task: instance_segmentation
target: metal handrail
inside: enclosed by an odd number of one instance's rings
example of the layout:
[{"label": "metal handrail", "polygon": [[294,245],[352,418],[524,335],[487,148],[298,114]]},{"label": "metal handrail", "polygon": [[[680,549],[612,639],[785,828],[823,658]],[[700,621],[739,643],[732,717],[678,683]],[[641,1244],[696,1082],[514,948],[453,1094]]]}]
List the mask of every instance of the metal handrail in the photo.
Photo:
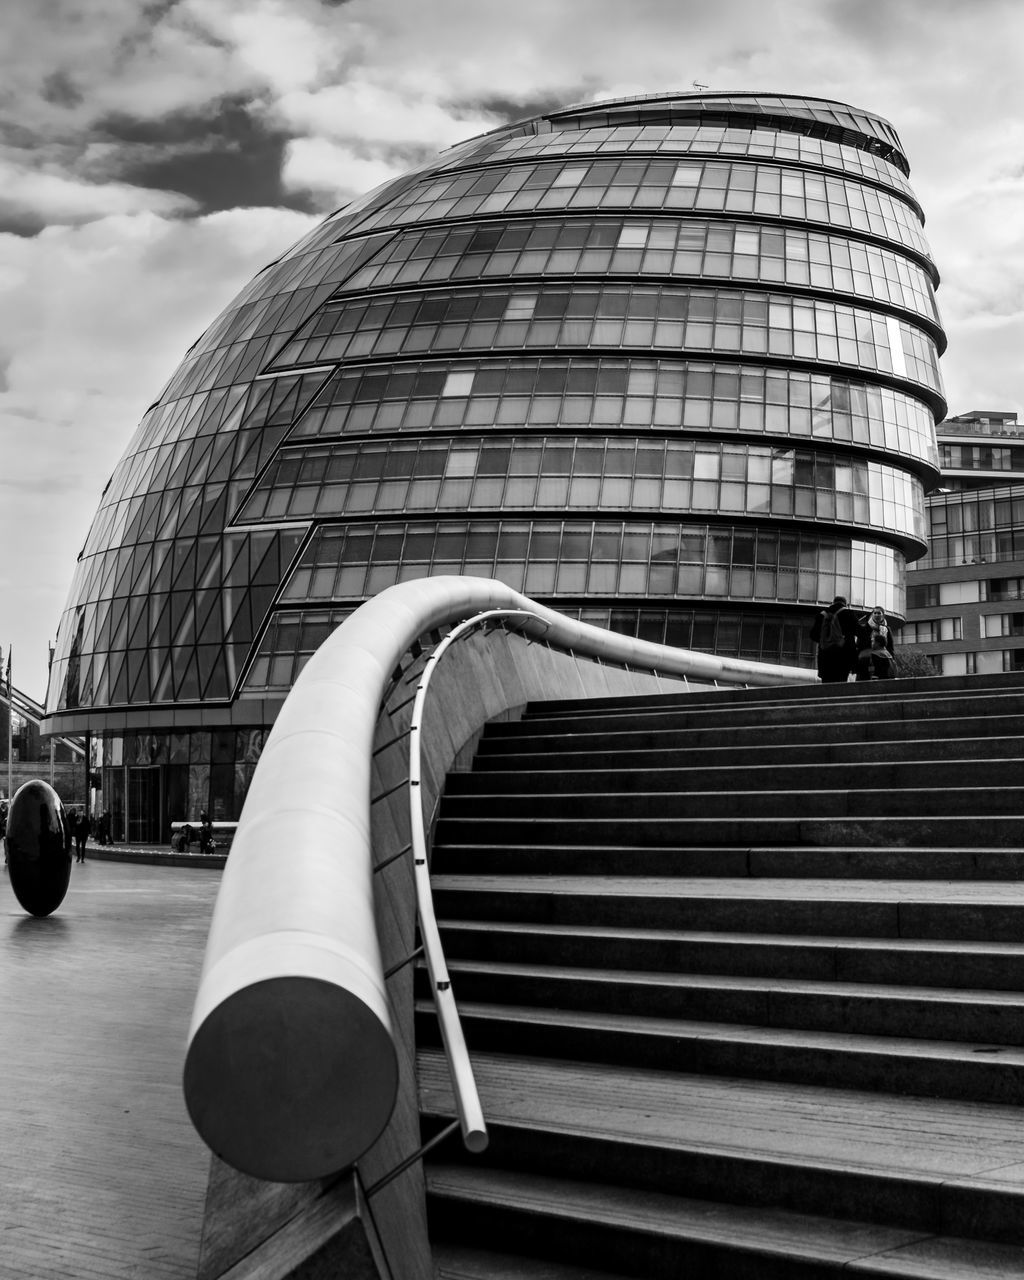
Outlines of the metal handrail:
[{"label": "metal handrail", "polygon": [[527,610],[485,610],[457,625],[443,638],[426,661],[414,699],[409,744],[409,803],[411,838],[414,860],[418,915],[425,962],[428,970],[464,1144],[471,1152],[482,1152],[489,1143],[481,1104],[452,988],[437,924],[431,888],[421,796],[421,729],[425,702],[432,674],[447,649],[467,632],[493,618],[517,616],[533,618],[546,627],[545,620]]},{"label": "metal handrail", "polygon": [[279,712],[253,777],[217,897],[190,1028],[183,1083],[188,1111],[201,1137],[222,1159],[249,1175],[274,1181],[308,1181],[352,1164],[377,1140],[389,1121],[399,1093],[399,1063],[375,913],[370,810],[375,737],[382,704],[400,658],[422,637],[487,609],[523,611],[523,634],[586,659],[670,676],[736,684],[781,685],[814,681],[813,672],[673,649],[571,620],[492,579],[443,577],[399,583],[364,605],[342,624],[309,660]]}]

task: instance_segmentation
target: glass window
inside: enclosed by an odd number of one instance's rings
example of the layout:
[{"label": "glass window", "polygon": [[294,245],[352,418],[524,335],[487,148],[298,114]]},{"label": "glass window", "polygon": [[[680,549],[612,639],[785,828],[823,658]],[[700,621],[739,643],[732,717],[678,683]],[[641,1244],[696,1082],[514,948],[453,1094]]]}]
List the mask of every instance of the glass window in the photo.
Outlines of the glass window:
[{"label": "glass window", "polygon": [[443,396],[467,396],[472,393],[474,378],[474,371],[452,371],[447,374],[442,392]]},{"label": "glass window", "polygon": [[619,248],[645,248],[647,241],[649,228],[645,225],[632,225],[626,224],[621,228],[617,242]]}]

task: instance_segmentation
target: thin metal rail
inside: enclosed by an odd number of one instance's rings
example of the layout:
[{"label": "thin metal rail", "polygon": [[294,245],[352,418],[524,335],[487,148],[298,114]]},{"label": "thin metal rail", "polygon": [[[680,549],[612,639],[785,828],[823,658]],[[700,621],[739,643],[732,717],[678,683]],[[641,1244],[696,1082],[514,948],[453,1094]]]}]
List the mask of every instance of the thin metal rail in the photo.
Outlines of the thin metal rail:
[{"label": "thin metal rail", "polygon": [[411,841],[414,856],[415,882],[421,940],[439,1023],[464,1144],[471,1152],[482,1152],[489,1143],[481,1104],[447,968],[433,904],[421,794],[421,733],[425,703],[431,677],[447,649],[469,631],[492,619],[517,616],[533,618],[546,627],[545,619],[524,610],[495,609],[481,612],[454,627],[440,642],[426,661],[414,699],[410,729],[409,802]]}]

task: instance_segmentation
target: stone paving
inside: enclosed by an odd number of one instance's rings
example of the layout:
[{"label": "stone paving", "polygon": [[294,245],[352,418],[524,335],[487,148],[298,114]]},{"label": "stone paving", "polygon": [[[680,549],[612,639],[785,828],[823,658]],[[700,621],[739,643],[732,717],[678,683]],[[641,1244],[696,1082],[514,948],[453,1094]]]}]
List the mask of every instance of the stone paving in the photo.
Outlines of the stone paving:
[{"label": "stone paving", "polygon": [[0,1273],[4,1280],[191,1280],[196,1270],[209,1156],[187,1117],[180,1084],[186,1034],[220,871],[90,860],[74,867],[67,897],[54,916],[39,920],[25,914],[13,896],[4,867],[0,872]]}]

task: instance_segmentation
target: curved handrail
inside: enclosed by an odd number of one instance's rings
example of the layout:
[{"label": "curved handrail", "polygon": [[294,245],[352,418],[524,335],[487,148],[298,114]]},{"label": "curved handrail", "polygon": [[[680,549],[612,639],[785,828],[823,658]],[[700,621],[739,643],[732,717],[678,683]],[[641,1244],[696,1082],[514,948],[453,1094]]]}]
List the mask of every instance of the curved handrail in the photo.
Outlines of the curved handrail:
[{"label": "curved handrail", "polygon": [[578,654],[648,670],[751,685],[806,683],[817,678],[810,671],[682,651],[606,631],[566,618],[492,579],[440,577],[400,583],[363,605],[330,636],[308,662],[282,708],[257,765],[218,893],[189,1035],[184,1071],[185,1099],[195,1127],[210,1148],[240,1171],[272,1181],[300,1181],[325,1176],[358,1160],[386,1126],[397,1096],[398,1068],[374,916],[370,830],[370,787],[374,732],[380,705],[396,665],[420,635],[491,607],[528,611],[522,630]]},{"label": "curved handrail", "polygon": [[410,826],[421,940],[433,994],[464,1144],[475,1154],[486,1149],[488,1138],[483,1112],[452,988],[437,924],[430,878],[421,794],[421,731],[426,698],[432,674],[447,649],[465,634],[491,619],[513,617],[540,618],[523,610],[491,609],[477,614],[454,627],[427,658],[413,703],[409,750],[409,802]]}]

